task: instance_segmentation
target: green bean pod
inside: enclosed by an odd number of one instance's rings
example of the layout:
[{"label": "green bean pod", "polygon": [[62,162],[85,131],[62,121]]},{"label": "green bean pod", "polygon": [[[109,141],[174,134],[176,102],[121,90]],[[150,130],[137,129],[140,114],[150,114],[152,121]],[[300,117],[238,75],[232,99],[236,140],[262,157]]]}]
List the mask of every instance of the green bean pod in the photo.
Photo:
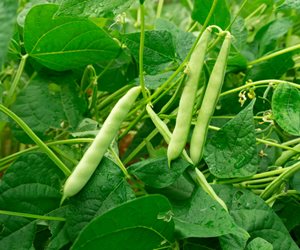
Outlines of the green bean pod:
[{"label": "green bean pod", "polygon": [[193,108],[194,104],[199,81],[203,65],[208,44],[210,40],[211,34],[211,29],[209,26],[204,32],[201,37],[190,58],[188,65],[188,71],[187,78],[180,100],[176,121],[175,127],[173,132],[171,138],[168,148],[167,154],[169,163],[173,160],[180,156],[185,146],[190,128],[191,121],[193,112]]},{"label": "green bean pod", "polygon": [[231,37],[230,33],[227,33],[212,71],[210,76],[203,100],[201,107],[199,111],[196,124],[192,135],[190,147],[190,155],[192,160],[195,165],[201,161],[204,147],[207,135],[208,128],[210,121],[215,109],[224,80],[228,56],[230,51],[231,41]]},{"label": "green bean pod", "polygon": [[90,178],[96,169],[113,140],[117,134],[120,127],[123,121],[126,117],[133,104],[140,93],[141,89],[140,87],[133,87],[119,100],[112,110],[92,143],[86,151],[78,164],[65,183],[63,190],[63,195],[62,202],[68,197],[70,197],[76,194],[83,188]]}]

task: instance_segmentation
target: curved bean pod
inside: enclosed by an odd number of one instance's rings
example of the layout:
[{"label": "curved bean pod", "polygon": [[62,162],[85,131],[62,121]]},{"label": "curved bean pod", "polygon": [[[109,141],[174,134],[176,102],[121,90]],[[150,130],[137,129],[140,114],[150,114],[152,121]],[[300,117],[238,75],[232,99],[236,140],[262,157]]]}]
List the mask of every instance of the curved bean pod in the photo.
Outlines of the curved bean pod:
[{"label": "curved bean pod", "polygon": [[90,178],[96,169],[108,148],[117,134],[120,127],[123,121],[126,117],[133,104],[140,93],[141,89],[140,87],[134,87],[127,92],[117,103],[112,110],[92,143],[85,153],[76,167],[68,178],[64,185],[62,202],[68,197],[70,197],[76,194],[83,188]]},{"label": "curved bean pod", "polygon": [[211,35],[211,29],[209,26],[204,32],[201,37],[198,43],[191,56],[190,60],[188,64],[188,71],[187,80],[184,87],[180,100],[176,121],[176,125],[172,134],[167,153],[169,163],[173,160],[180,156],[185,146],[190,128],[194,104],[199,80],[204,62],[206,51]]},{"label": "curved bean pod", "polygon": [[192,160],[195,165],[201,161],[204,147],[207,135],[208,127],[212,116],[215,110],[216,103],[217,103],[224,79],[227,62],[228,56],[230,50],[231,42],[231,34],[227,32],[219,54],[216,61],[210,76],[201,107],[199,111],[196,124],[192,135],[190,149],[190,155]]}]

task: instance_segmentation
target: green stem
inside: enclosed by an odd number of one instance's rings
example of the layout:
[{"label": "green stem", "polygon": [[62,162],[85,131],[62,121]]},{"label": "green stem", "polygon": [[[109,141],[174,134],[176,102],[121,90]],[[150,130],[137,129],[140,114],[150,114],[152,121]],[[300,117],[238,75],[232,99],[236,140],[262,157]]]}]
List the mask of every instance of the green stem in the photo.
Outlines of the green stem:
[{"label": "green stem", "polygon": [[288,168],[284,168],[287,170],[280,175],[268,185],[261,195],[260,194],[261,198],[266,199],[270,197],[273,193],[275,193],[281,184],[288,179],[298,171],[300,171],[300,161]]},{"label": "green stem", "polygon": [[271,84],[269,83],[275,84],[286,83],[290,85],[300,89],[300,85],[295,83],[281,80],[273,79],[266,79],[268,80],[263,80],[249,83],[245,83],[247,84],[241,86],[224,92],[220,94],[220,97],[223,96],[231,94],[237,92],[241,92],[239,91],[255,86],[260,85]]},{"label": "green stem", "polygon": [[238,11],[235,15],[235,16],[231,22],[227,27],[225,30],[230,30],[231,27],[236,20],[239,15],[244,7],[248,1],[249,0],[244,0],[244,1],[241,5]]},{"label": "green stem", "polygon": [[106,98],[99,104],[98,103],[97,109],[100,110],[103,108],[108,106],[108,104],[109,104],[113,101],[114,101],[118,100],[120,95],[121,95],[125,92],[129,90],[133,85],[126,85],[114,92]]},{"label": "green stem", "polygon": [[286,167],[288,168],[282,168],[270,171],[257,174],[254,175],[250,177],[242,178],[237,178],[233,179],[225,180],[216,181],[216,183],[221,184],[228,184],[237,183],[245,181],[255,180],[257,179],[271,177],[277,175],[279,175],[283,173],[288,169],[291,167]]},{"label": "green stem", "polygon": [[199,184],[203,189],[206,192],[215,200],[228,212],[228,209],[226,205],[222,199],[218,196],[210,185],[207,181],[205,177],[201,171],[197,168],[195,168],[196,177]]},{"label": "green stem", "polygon": [[116,153],[114,149],[111,147],[110,146],[109,150],[112,155],[120,168],[121,169],[125,176],[125,178],[130,179],[131,177],[128,172],[124,165],[123,164],[119,157]]},{"label": "green stem", "polygon": [[[295,151],[293,152],[300,153],[300,150],[293,148],[280,144],[266,140],[258,138],[256,138],[256,141],[262,143],[266,145],[272,146],[283,149],[288,150]],[[209,125],[209,129],[216,130],[214,131],[219,131],[221,128],[215,126]]]},{"label": "green stem", "polygon": [[299,144],[295,146],[294,145],[293,150],[288,150],[282,153],[278,159],[276,160],[274,165],[277,166],[281,166],[285,164],[286,162],[287,161],[292,157],[297,154],[297,151],[300,152],[300,144]]},{"label": "green stem", "polygon": [[296,153],[300,153],[300,149],[297,148],[293,148],[280,144],[265,140],[258,138],[255,139],[257,140],[255,141],[260,142],[266,145],[272,146],[283,149],[292,151]]},{"label": "green stem", "polygon": [[56,146],[53,146],[51,147],[53,151],[54,151],[62,157],[66,159],[68,161],[75,165],[79,164],[78,163],[78,161],[76,160],[71,156],[64,152],[60,148]]},{"label": "green stem", "polygon": [[[0,166],[5,165],[16,159],[18,157],[26,153],[39,149],[39,146],[33,146],[31,147],[7,156],[1,159],[0,160]],[[61,140],[45,143],[48,146],[56,145],[69,144],[87,143],[91,143],[94,139],[90,138],[76,138],[78,139],[73,139]],[[6,168],[0,167],[0,172]]]},{"label": "green stem", "polygon": [[144,73],[143,62],[144,50],[145,32],[145,9],[143,4],[140,4],[140,38],[139,57],[139,75],[140,83],[142,90],[142,92],[144,99],[147,99],[147,94],[144,79]]},{"label": "green stem", "polygon": [[254,65],[270,59],[283,54],[288,53],[295,50],[300,49],[300,44],[296,44],[296,45],[286,48],[276,52],[270,54],[257,59],[252,61],[248,63],[248,66],[252,66]]},{"label": "green stem", "polygon": [[250,185],[261,183],[269,182],[274,180],[277,177],[269,177],[265,178],[251,180],[248,180],[240,183],[240,184],[245,186]]},{"label": "green stem", "polygon": [[27,134],[41,149],[41,150],[45,152],[52,161],[61,169],[63,173],[67,176],[71,174],[71,172],[65,165],[49,148],[30,128],[23,120],[14,113],[5,107],[4,105],[0,104],[0,110],[16,122]]},{"label": "green stem", "polygon": [[14,216],[30,218],[43,220],[58,221],[66,221],[66,219],[61,217],[46,216],[33,214],[17,212],[10,211],[0,210],[0,214],[5,215]]},{"label": "green stem", "polygon": [[7,106],[9,106],[13,103],[11,103],[19,82],[25,66],[27,58],[28,58],[28,54],[26,54],[21,56],[21,60],[19,65],[17,71],[10,88],[8,92],[6,102],[7,100],[8,104]]},{"label": "green stem", "polygon": [[[202,34],[206,28],[208,24],[209,23],[212,16],[214,12],[218,2],[218,0],[213,0],[213,2],[209,12],[204,23],[203,24],[203,25],[200,31],[200,34]],[[199,36],[199,38],[198,41],[200,38]]]},{"label": "green stem", "polygon": [[154,136],[158,134],[158,129],[154,129],[138,146],[124,159],[126,160],[123,160],[124,165],[128,164],[143,148],[144,147],[146,146],[146,142],[151,140]]},{"label": "green stem", "polygon": [[160,18],[162,11],[164,3],[164,0],[159,0],[157,8],[156,17],[156,18]]},{"label": "green stem", "polygon": [[275,195],[266,200],[265,203],[269,205],[270,206],[272,206],[277,199],[283,196],[285,196],[296,195],[300,193],[296,190],[287,190],[289,191],[278,194]]},{"label": "green stem", "polygon": [[131,125],[128,125],[126,129],[120,134],[119,138],[121,139],[134,127],[135,127],[138,122],[142,119],[146,112],[144,109],[130,124]]},{"label": "green stem", "polygon": [[296,144],[299,144],[300,142],[300,137],[298,138],[296,138],[286,142],[282,143],[282,145],[288,146]]}]

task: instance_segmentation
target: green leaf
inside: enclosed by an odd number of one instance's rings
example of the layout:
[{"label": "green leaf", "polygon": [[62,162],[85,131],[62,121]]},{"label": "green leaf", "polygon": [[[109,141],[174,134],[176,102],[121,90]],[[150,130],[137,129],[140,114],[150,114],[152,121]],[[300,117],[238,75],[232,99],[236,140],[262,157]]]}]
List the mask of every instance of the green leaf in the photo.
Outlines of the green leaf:
[{"label": "green leaf", "polygon": [[[36,77],[26,88],[21,91],[12,107],[12,111],[13,111],[30,126],[33,131],[41,138],[46,139],[50,137],[47,133],[50,128],[55,129],[62,129],[62,124],[65,129],[71,132],[75,130],[82,119],[83,114],[86,109],[86,104],[84,100],[78,96],[78,92],[76,90],[76,83],[72,78],[67,76],[58,78],[53,78],[48,76],[48,78],[44,77]],[[24,132],[17,127],[14,127],[14,132],[19,139],[24,142],[31,142],[31,141]]]},{"label": "green leaf", "polygon": [[0,68],[1,68],[6,56],[8,48],[9,43],[12,36],[13,35],[14,25],[16,21],[17,10],[18,6],[18,1],[4,0],[2,0],[0,4]]},{"label": "green leaf", "polygon": [[[274,209],[285,225],[288,230],[290,231],[299,225],[300,225],[300,216],[298,216],[300,213],[300,206],[299,202],[295,199],[291,198],[284,198],[286,199],[281,199],[276,201],[274,205]],[[280,210],[277,209],[281,208],[280,209]]]},{"label": "green leaf", "polygon": [[174,223],[172,219],[171,205],[165,197],[158,195],[149,195],[128,202],[117,207],[96,218],[84,228],[75,242],[72,248],[73,250],[82,249],[99,249],[100,244],[102,250],[109,249],[117,249],[121,246],[125,246],[129,249],[134,249],[138,250],[143,249],[147,250],[161,248],[169,249],[173,241]]},{"label": "green leaf", "polygon": [[134,175],[137,177],[147,185],[156,188],[163,188],[169,186],[176,181],[190,164],[182,159],[177,160],[173,162],[171,167],[168,166],[168,162],[167,157],[160,157],[162,158],[150,159],[144,160],[132,165],[128,169],[129,173]]},{"label": "green leaf", "polygon": [[293,25],[291,18],[279,18],[281,19],[277,19],[261,28],[256,35],[256,38],[255,38],[259,45],[259,50],[258,55],[259,57],[275,49],[278,42],[276,41],[280,38],[284,36]]},{"label": "green leaf", "polygon": [[202,188],[198,188],[190,199],[186,201],[181,204],[174,207],[174,215],[175,227],[179,238],[201,237],[214,237],[223,235],[231,233],[235,234],[236,233],[240,234],[241,232],[240,228],[236,224],[226,210],[216,201],[209,196]]},{"label": "green leaf", "polygon": [[104,158],[87,184],[77,195],[71,198],[68,203],[67,214],[67,231],[70,238],[74,239],[85,225],[91,221],[94,217],[104,213],[106,211],[135,197],[134,193],[125,179],[123,173],[115,163],[108,159]]},{"label": "green leaf", "polygon": [[31,222],[33,221],[26,218],[3,215],[0,215],[0,231],[1,229],[0,238],[0,249],[7,249],[30,250],[34,250],[33,244],[36,228],[36,222]]},{"label": "green leaf", "polygon": [[179,204],[185,200],[189,199],[192,197],[195,187],[196,189],[195,184],[191,178],[184,173],[183,175],[179,176],[179,177],[174,183],[167,187],[158,189],[159,188],[153,188],[149,186],[145,186],[148,193],[155,194],[161,194],[167,197],[169,201],[173,204],[175,204],[179,203]]},{"label": "green leaf", "polygon": [[86,65],[110,60],[115,58],[119,51],[119,47],[115,41],[102,29],[92,22],[86,19],[71,17],[64,17],[52,18],[59,7],[52,4],[36,5],[30,10],[26,17],[24,29],[24,45],[27,53],[33,58],[43,65],[53,70],[62,71],[82,67]]},{"label": "green leaf", "polygon": [[258,237],[254,239],[247,245],[246,250],[273,250],[273,248],[272,244],[271,244],[267,241],[259,237]]},{"label": "green leaf", "polygon": [[292,178],[291,181],[292,188],[298,191],[299,193],[300,191],[300,171],[299,171],[295,173]]},{"label": "green leaf", "polygon": [[255,134],[255,129],[253,117],[253,110],[254,100],[249,105],[231,120],[224,125],[209,141],[206,145],[204,153],[204,158],[208,166],[211,173],[220,178],[244,177],[252,175],[256,173],[257,169],[258,156],[257,154]]},{"label": "green leaf", "polygon": [[[175,49],[173,39],[171,33],[167,31],[163,30],[154,30],[145,32],[144,53],[144,64],[146,73],[154,74],[158,71],[160,71],[160,67],[165,67],[165,64],[176,60],[175,53]],[[137,62],[139,61],[140,32],[136,33],[132,33],[125,36],[125,42],[130,51]]]},{"label": "green leaf", "polygon": [[191,33],[187,32],[185,32],[177,27],[175,24],[167,20],[163,19],[157,19],[156,22],[156,29],[159,30],[163,30],[167,31],[171,33],[174,40],[174,44],[176,52],[176,53],[181,60],[184,60],[193,45],[195,40],[195,36]]},{"label": "green leaf", "polygon": [[294,66],[294,62],[292,58],[293,57],[293,53],[291,51],[290,53],[286,53],[272,58],[266,61],[254,64],[249,70],[246,75],[246,80],[250,80],[255,81],[269,79],[280,79],[282,75],[286,73],[288,69],[292,68]]},{"label": "green leaf", "polygon": [[272,108],[274,119],[283,130],[292,135],[300,136],[300,93],[297,88],[286,83],[282,83],[277,86],[274,92],[272,99]]},{"label": "green leaf", "polygon": [[[226,204],[229,210],[230,215],[232,216],[236,224],[245,229],[250,234],[251,238],[261,237],[273,245],[274,250],[279,250],[284,249],[291,250],[295,250],[299,249],[280,219],[270,207],[258,196],[252,192],[245,189],[238,189],[231,186],[221,185],[212,185],[218,195]],[[236,235],[221,236],[221,241],[222,249],[244,249],[246,241],[241,239]]]},{"label": "green leaf", "polygon": [[[18,158],[8,169],[5,173],[0,182],[0,206],[2,210],[35,214],[41,215],[45,215],[49,212],[58,207],[61,197],[61,184],[64,177],[61,172],[45,154],[41,153],[28,153]],[[26,218],[2,215],[0,215],[0,229],[3,225],[3,232],[1,229],[0,238],[0,249],[33,249],[32,246],[36,231],[36,222]]]},{"label": "green leaf", "polygon": [[6,210],[43,215],[49,212],[58,206],[61,198],[61,183],[64,177],[58,167],[43,153],[28,153],[17,159],[9,168],[4,175],[0,183],[0,205],[1,209]]},{"label": "green leaf", "polygon": [[[209,25],[216,25],[224,29],[230,24],[231,15],[230,14],[227,4],[225,0],[218,0],[217,3],[216,7],[210,20],[208,24]],[[194,8],[192,14],[192,18],[197,21],[201,24],[204,24],[205,20],[209,13],[211,8],[214,1],[215,0],[204,0],[200,1],[195,1],[194,6]]]},{"label": "green leaf", "polygon": [[279,10],[293,10],[293,11],[295,10],[300,11],[300,0],[285,0],[276,8]]},{"label": "green leaf", "polygon": [[78,0],[60,0],[60,7],[55,15],[59,16],[92,17],[112,17],[125,11],[130,7],[134,0],[84,0],[86,1]]},{"label": "green leaf", "polygon": [[[164,83],[174,72],[175,71],[168,71],[170,72],[159,73],[161,74],[150,75],[146,75],[144,76],[145,80],[146,87],[149,89],[154,90],[156,89]],[[134,83],[138,85],[140,81],[139,78],[136,78],[134,81]]]}]

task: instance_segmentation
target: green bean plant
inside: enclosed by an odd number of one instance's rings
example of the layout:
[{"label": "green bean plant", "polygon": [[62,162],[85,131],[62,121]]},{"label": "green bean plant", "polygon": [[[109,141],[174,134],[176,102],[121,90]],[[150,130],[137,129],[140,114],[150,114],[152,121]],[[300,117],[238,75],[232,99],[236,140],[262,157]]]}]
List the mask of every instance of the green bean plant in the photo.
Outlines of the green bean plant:
[{"label": "green bean plant", "polygon": [[33,0],[1,0],[0,10],[0,249],[18,250],[115,249],[151,250],[156,249],[191,250],[195,249],[256,250],[295,250],[300,248],[300,22],[300,9],[297,1],[281,0],[254,1],[242,0],[126,0]]}]

